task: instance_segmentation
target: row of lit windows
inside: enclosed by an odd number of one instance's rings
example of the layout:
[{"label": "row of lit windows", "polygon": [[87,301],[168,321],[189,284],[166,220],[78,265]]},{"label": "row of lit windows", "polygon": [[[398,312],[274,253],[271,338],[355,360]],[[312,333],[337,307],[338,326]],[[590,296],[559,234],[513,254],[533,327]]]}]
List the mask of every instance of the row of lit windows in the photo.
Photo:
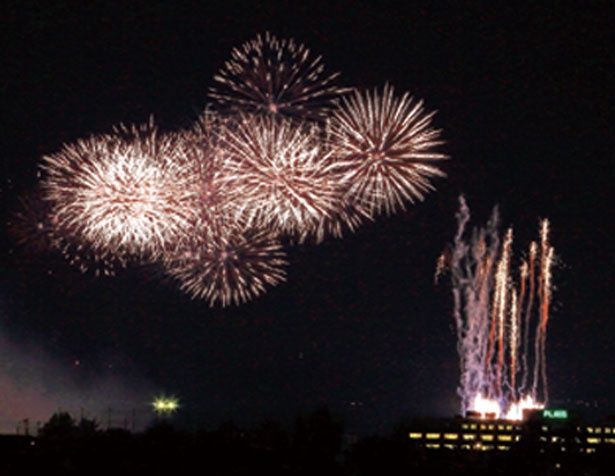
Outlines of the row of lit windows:
[{"label": "row of lit windows", "polygon": [[521,435],[501,434],[494,435],[494,434],[458,433],[442,433],[430,432],[428,433],[414,432],[409,433],[409,438],[414,440],[418,439],[437,440],[441,439],[454,441],[461,439],[468,441],[479,439],[483,441],[507,441],[505,442],[519,441]]},{"label": "row of lit windows", "polygon": [[[426,433],[418,432],[411,432],[408,437],[413,440],[420,440],[424,439],[434,442],[425,446],[430,447],[435,444],[435,440],[456,441],[460,439],[464,441],[473,441],[480,440],[475,444],[480,445],[480,442],[491,442],[495,441],[502,442],[516,442],[521,439],[521,435],[501,434],[497,434],[453,433],[449,433],[430,432]],[[615,437],[587,437],[586,443],[590,445],[609,444],[615,444]],[[566,443],[566,438],[559,436],[551,436],[548,440],[547,437],[540,437],[540,441],[554,443]],[[452,447],[458,447],[453,444]]]},{"label": "row of lit windows", "polygon": [[[425,446],[426,449],[443,449],[456,450],[460,449],[463,450],[486,451],[491,451],[495,450],[502,451],[508,451],[511,447],[507,445],[493,445],[489,444],[485,445],[478,443],[472,445],[468,444],[463,444],[458,446],[453,444],[427,443]],[[588,447],[580,450],[588,454],[592,453],[596,453],[596,447]],[[561,447],[562,452],[566,450],[565,447]]]},{"label": "row of lit windows", "polygon": [[606,438],[592,437],[588,437],[586,440],[588,444],[603,444],[601,443],[610,444],[615,444],[615,438]]},{"label": "row of lit windows", "polygon": [[587,433],[598,434],[603,434],[601,433],[608,434],[615,434],[615,428],[609,427],[591,427],[587,426],[586,429]]},{"label": "row of lit windows", "polygon": [[[589,426],[584,428],[584,427],[577,426],[576,429],[577,432],[580,433],[584,431],[590,434],[604,434],[611,435],[611,434],[615,435],[615,427],[591,427]],[[550,432],[554,430],[546,425],[542,425],[540,429],[544,432]]]},{"label": "row of lit windows", "polygon": [[[615,427],[593,427],[589,426],[584,428],[579,426],[576,427],[577,432],[581,432],[584,431],[591,434],[615,434]],[[542,425],[540,429],[544,432],[549,432],[553,429],[547,425]]]},{"label": "row of lit windows", "polygon": [[510,446],[504,445],[484,445],[480,443],[472,444],[463,444],[458,446],[453,444],[427,443],[425,446],[426,449],[443,449],[456,450],[460,449],[462,450],[487,451],[491,451],[495,449],[501,451],[506,451],[510,450]]},{"label": "row of lit windows", "polygon": [[497,429],[499,431],[510,431],[519,429],[518,425],[506,424],[490,424],[464,423],[460,426],[465,430],[476,430],[476,429],[493,431]]}]

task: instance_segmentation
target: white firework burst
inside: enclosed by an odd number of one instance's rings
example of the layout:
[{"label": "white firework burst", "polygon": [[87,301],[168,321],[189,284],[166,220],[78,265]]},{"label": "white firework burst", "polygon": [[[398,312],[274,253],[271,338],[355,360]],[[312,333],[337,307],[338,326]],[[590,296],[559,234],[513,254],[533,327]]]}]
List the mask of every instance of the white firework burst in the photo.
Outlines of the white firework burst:
[{"label": "white firework burst", "polygon": [[297,236],[308,234],[323,220],[337,212],[340,202],[340,190],[327,174],[325,165],[329,159],[329,154],[322,144],[317,127],[312,125],[299,125],[286,119],[270,116],[255,116],[241,115],[237,121],[225,129],[224,146],[227,156],[224,165],[221,182],[229,198],[229,204],[237,220],[249,226],[271,229],[285,234]]},{"label": "white firework burst", "polygon": [[189,240],[184,241],[182,247],[164,255],[163,260],[167,275],[176,281],[180,290],[188,294],[191,298],[207,301],[211,307],[218,305],[225,307],[232,304],[238,305],[246,302],[266,292],[267,288],[285,281],[287,260],[281,244],[275,235],[263,230],[243,229],[218,222],[214,226],[204,227]]},{"label": "white firework burst", "polygon": [[371,215],[382,213],[390,214],[405,207],[405,202],[413,203],[417,199],[422,200],[426,192],[432,190],[431,178],[445,175],[434,163],[448,158],[435,150],[441,144],[440,131],[431,126],[432,113],[425,114],[422,101],[415,102],[407,93],[400,97],[395,97],[393,87],[386,84],[383,90],[363,93],[356,90],[348,97],[343,98],[339,108],[333,112],[329,127],[329,140],[335,161],[329,172],[339,176],[338,181],[346,185],[346,194],[354,199]]},{"label": "white firework burst", "polygon": [[151,122],[140,127],[118,127],[113,135],[92,136],[63,147],[58,153],[44,157],[42,167],[45,177],[43,181],[44,197],[51,205],[52,222],[59,234],[65,234],[84,243],[103,254],[110,252],[130,255],[141,258],[155,256],[170,242],[190,230],[194,217],[195,204],[198,199],[183,160],[174,160],[178,150],[178,138],[173,135],[158,135],[156,127]]},{"label": "white firework burst", "polygon": [[291,39],[280,39],[267,32],[232,50],[231,58],[213,78],[218,84],[210,89],[210,95],[218,104],[227,109],[255,113],[273,114],[302,119],[321,119],[326,115],[339,95],[344,93],[349,89],[336,86],[334,82],[339,74],[326,75],[320,56],[312,59],[309,49]]}]

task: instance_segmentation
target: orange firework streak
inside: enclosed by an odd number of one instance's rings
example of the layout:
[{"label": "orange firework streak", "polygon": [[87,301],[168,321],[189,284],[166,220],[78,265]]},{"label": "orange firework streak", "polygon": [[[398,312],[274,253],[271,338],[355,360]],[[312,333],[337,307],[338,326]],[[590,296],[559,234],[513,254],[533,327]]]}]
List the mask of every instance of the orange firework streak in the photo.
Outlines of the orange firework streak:
[{"label": "orange firework streak", "polygon": [[546,219],[542,221],[541,230],[541,277],[540,279],[541,287],[540,291],[541,295],[541,333],[545,333],[549,316],[550,292],[551,278],[550,269],[552,258],[553,248],[548,245],[548,231],[549,223]]},{"label": "orange firework streak", "polygon": [[[497,303],[498,302],[494,301],[492,310],[491,314],[491,318],[489,328],[489,339],[487,351],[485,357],[484,364],[485,374],[488,375],[490,374],[490,366],[493,353],[494,351],[495,343],[496,321],[497,323],[496,317],[498,313]],[[493,395],[488,394],[487,396],[491,398]]]},{"label": "orange firework streak", "polygon": [[473,410],[511,419],[521,419],[525,408],[543,408],[548,400],[545,347],[551,297],[551,268],[555,250],[548,244],[548,221],[543,221],[539,229],[540,241],[530,243],[527,257],[518,269],[518,282],[511,273],[513,231],[510,227],[501,242],[497,233],[497,208],[487,227],[474,231],[469,242],[463,242],[462,235],[470,215],[464,201],[461,199],[461,210],[458,216],[459,226],[451,261],[455,302],[455,316],[459,339],[458,351],[461,357],[461,382],[458,391],[462,398],[462,411]]},{"label": "orange firework streak", "polygon": [[546,219],[541,222],[541,250],[539,284],[538,294],[540,299],[539,318],[535,347],[536,359],[534,371],[534,375],[533,394],[536,395],[539,381],[540,379],[545,393],[544,399],[547,399],[546,353],[546,329],[549,317],[551,275],[550,270],[553,254],[553,248],[549,246],[548,239],[549,223]]},{"label": "orange firework streak", "polygon": [[531,242],[529,250],[529,257],[528,272],[529,290],[525,313],[524,328],[522,361],[523,363],[521,390],[525,390],[527,384],[528,372],[529,371],[527,358],[529,339],[529,334],[531,314],[535,293],[535,265],[537,249],[537,245],[536,242]]},{"label": "orange firework streak", "polygon": [[488,349],[485,360],[485,367],[487,374],[495,351],[496,341],[496,330],[497,332],[497,362],[494,386],[495,395],[500,396],[502,391],[501,384],[501,376],[504,363],[505,346],[504,343],[504,319],[506,312],[507,293],[508,281],[508,273],[512,240],[512,228],[510,228],[507,233],[502,249],[502,255],[496,269],[495,280],[495,289],[492,302],[493,306],[491,316],[489,343]]},{"label": "orange firework streak", "polygon": [[505,352],[504,333],[508,295],[509,277],[509,273],[512,239],[513,235],[512,228],[509,228],[503,246],[503,251],[501,260],[498,266],[496,278],[497,285],[496,289],[499,302],[498,309],[498,364],[496,370],[496,391],[498,396],[502,395],[501,380],[502,372],[504,365]]},{"label": "orange firework streak", "polygon": [[522,321],[522,307],[526,292],[526,282],[528,274],[528,264],[524,261],[520,268],[520,290],[518,294],[512,293],[511,310],[511,338],[510,375],[511,387],[513,394],[513,399],[516,399],[516,383],[517,361],[520,333],[520,325]]}]

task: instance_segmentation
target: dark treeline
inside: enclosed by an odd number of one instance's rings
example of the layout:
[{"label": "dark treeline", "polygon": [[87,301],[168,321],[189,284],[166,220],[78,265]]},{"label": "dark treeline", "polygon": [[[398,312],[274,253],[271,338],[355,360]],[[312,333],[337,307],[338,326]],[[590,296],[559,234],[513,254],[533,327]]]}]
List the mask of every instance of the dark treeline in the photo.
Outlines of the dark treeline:
[{"label": "dark treeline", "polygon": [[243,429],[231,423],[222,424],[217,429],[189,431],[177,428],[169,419],[158,419],[142,433],[132,433],[123,429],[100,429],[97,421],[84,419],[78,421],[67,413],[56,413],[41,427],[37,437],[10,435],[0,436],[0,475],[177,475],[181,474],[208,475],[315,475],[319,476],[468,475],[611,475],[615,467],[615,454],[600,454],[591,458],[572,455],[562,463],[559,457],[557,465],[548,455],[540,454],[529,447],[520,447],[509,452],[427,451],[412,444],[402,423],[390,436],[371,436],[356,438],[345,436],[342,422],[332,414],[326,406],[304,417],[298,417],[291,429],[285,429],[276,421],[265,421],[250,429]]}]

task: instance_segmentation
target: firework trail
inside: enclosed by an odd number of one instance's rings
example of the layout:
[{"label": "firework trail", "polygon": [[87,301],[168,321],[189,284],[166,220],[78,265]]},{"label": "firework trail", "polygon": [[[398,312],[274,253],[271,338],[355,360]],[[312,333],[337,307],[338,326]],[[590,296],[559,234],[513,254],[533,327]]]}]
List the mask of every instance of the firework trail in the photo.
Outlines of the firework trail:
[{"label": "firework trail", "polygon": [[458,337],[457,348],[460,358],[460,384],[458,392],[462,400],[461,405],[463,414],[471,407],[475,395],[482,395],[488,383],[485,368],[485,362],[491,329],[490,320],[490,302],[494,276],[493,269],[495,265],[500,242],[497,230],[500,219],[496,208],[486,228],[474,230],[470,242],[466,241],[464,236],[470,219],[470,213],[464,198],[460,197],[460,210],[457,214],[458,229],[450,255],[450,261],[447,265],[451,272],[452,287],[454,303],[454,315]]},{"label": "firework trail", "polygon": [[[464,198],[460,196],[460,208],[457,215],[458,229],[447,264],[450,270],[454,302],[454,315],[458,338],[457,348],[460,358],[460,384],[458,390],[461,400],[461,409],[464,414],[470,410],[480,411],[479,405],[489,405],[499,415],[515,418],[520,417],[523,406],[544,405],[548,399],[545,348],[551,289],[551,269],[553,261],[553,249],[548,242],[548,220],[541,223],[541,256],[538,264],[536,243],[531,243],[529,251],[529,261],[523,261],[520,267],[520,283],[516,286],[511,270],[513,234],[512,227],[508,229],[502,241],[497,232],[499,217],[495,208],[487,227],[473,230],[470,239],[466,238],[466,231],[470,218],[470,213]],[[531,337],[529,331],[532,320],[537,320],[535,335]],[[534,338],[534,354],[529,356],[529,338]],[[442,271],[444,257],[438,263],[438,276]],[[531,358],[534,363],[533,377],[528,364]],[[531,390],[527,390],[527,382],[532,376],[533,382]],[[539,304],[535,305],[536,286]],[[540,274],[536,281],[536,265]]]},{"label": "firework trail", "polygon": [[446,175],[435,165],[447,157],[435,150],[441,144],[439,131],[430,126],[433,113],[424,112],[422,101],[414,101],[408,93],[396,97],[392,86],[363,93],[334,85],[339,74],[326,74],[320,57],[311,57],[309,49],[291,39],[279,39],[267,32],[231,51],[231,58],[216,75],[209,95],[213,100],[188,130],[161,133],[152,120],[142,126],[118,126],[110,133],[80,139],[41,159],[41,196],[48,215],[28,232],[46,239],[73,264],[84,270],[93,265],[112,271],[134,263],[157,263],[191,297],[224,306],[243,303],[285,280],[283,244],[320,243],[330,236],[341,237],[382,213],[391,214],[420,198],[434,188],[430,179]]},{"label": "firework trail", "polygon": [[[529,260],[524,269],[523,277],[524,275],[528,282],[529,289],[525,310],[525,315],[530,315],[533,308],[535,296],[535,287],[536,281],[535,274],[537,250],[537,243],[531,242],[529,250]],[[527,357],[529,349],[530,323],[530,319],[525,319],[524,324],[522,364],[522,381],[519,389],[520,393],[524,393],[526,391],[529,372],[528,361]],[[525,300],[525,292],[523,297]],[[525,284],[523,288],[525,290]]]},{"label": "firework trail", "polygon": [[534,380],[531,393],[536,394],[541,383],[544,394],[544,399],[548,398],[546,367],[546,330],[549,317],[549,311],[551,288],[551,269],[553,258],[553,248],[549,245],[548,240],[549,224],[548,220],[544,220],[541,224],[541,248],[540,273],[538,281],[540,304],[539,320],[537,326],[536,332],[537,336],[536,340],[535,353],[541,357],[535,361],[534,374]]}]

